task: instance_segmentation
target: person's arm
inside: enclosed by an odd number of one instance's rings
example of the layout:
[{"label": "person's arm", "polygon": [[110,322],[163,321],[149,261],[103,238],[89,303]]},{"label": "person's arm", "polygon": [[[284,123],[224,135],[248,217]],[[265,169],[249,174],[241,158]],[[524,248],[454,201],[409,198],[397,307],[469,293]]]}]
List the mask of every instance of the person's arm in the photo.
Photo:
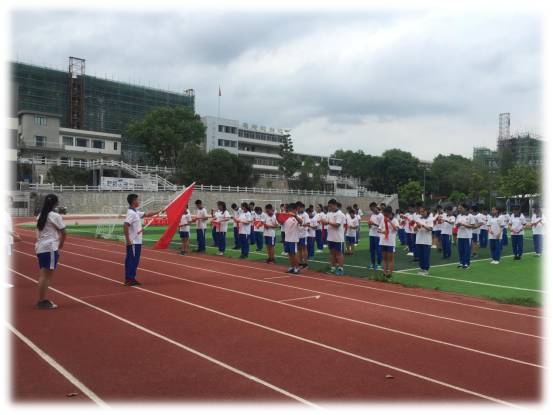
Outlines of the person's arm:
[{"label": "person's arm", "polygon": [[144,213],[144,217],[149,217],[156,216],[163,212],[163,210],[157,210],[159,211],[155,211]]},{"label": "person's arm", "polygon": [[66,240],[66,229],[64,228],[60,230],[59,229],[60,236],[60,240],[58,249],[60,249],[61,250],[63,248],[65,240]]},{"label": "person's arm", "polygon": [[124,233],[126,244],[127,245],[132,245],[132,243],[130,239],[129,232],[129,226],[130,226],[126,221],[124,224]]}]

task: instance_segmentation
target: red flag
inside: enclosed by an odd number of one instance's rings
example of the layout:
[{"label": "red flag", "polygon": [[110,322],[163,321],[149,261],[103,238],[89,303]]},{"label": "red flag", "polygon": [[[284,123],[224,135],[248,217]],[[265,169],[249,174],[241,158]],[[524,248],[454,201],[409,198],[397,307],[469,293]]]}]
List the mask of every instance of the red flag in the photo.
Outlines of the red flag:
[{"label": "red flag", "polygon": [[154,249],[166,249],[169,245],[178,227],[185,208],[194,190],[195,182],[188,187],[168,205],[164,209],[167,215],[167,219],[169,225],[161,237],[152,248]]},{"label": "red flag", "polygon": [[284,222],[290,217],[294,215],[290,213],[288,213],[280,212],[276,214],[276,216],[277,222],[280,224],[284,224]]}]

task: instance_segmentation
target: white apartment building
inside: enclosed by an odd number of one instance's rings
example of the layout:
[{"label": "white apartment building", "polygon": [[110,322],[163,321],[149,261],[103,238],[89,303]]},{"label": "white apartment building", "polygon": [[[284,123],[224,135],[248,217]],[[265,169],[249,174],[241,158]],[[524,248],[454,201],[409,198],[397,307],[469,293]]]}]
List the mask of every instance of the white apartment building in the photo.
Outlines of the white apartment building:
[{"label": "white apartment building", "polygon": [[[204,145],[205,151],[222,148],[232,153],[249,160],[252,164],[254,171],[262,177],[268,177],[279,178],[279,162],[282,158],[279,154],[280,147],[289,135],[291,131],[281,128],[274,128],[241,121],[211,116],[205,116],[201,118],[206,128],[206,137]],[[341,160],[330,158],[325,156],[298,154],[301,158],[312,158],[317,164],[326,159],[329,166],[329,176],[339,176],[342,169],[340,164]]]}]

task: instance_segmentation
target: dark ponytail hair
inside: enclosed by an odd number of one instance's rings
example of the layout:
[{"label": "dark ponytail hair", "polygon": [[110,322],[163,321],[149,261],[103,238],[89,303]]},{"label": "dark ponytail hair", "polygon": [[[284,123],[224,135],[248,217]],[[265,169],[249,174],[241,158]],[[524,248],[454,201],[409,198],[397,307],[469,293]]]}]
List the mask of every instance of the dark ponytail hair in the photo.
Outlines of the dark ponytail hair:
[{"label": "dark ponytail hair", "polygon": [[48,194],[45,198],[43,206],[39,217],[37,223],[37,228],[41,231],[44,229],[49,213],[54,210],[54,209],[58,203],[58,197],[54,194]]}]

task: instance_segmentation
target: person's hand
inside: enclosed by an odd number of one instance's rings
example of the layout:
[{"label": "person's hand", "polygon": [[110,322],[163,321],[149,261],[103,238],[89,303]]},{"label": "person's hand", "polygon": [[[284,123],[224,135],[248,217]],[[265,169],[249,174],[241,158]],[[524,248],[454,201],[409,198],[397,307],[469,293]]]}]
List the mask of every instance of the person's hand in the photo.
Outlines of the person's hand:
[{"label": "person's hand", "polygon": [[126,245],[129,246],[133,245],[132,244],[132,243],[128,238],[126,241]]}]

